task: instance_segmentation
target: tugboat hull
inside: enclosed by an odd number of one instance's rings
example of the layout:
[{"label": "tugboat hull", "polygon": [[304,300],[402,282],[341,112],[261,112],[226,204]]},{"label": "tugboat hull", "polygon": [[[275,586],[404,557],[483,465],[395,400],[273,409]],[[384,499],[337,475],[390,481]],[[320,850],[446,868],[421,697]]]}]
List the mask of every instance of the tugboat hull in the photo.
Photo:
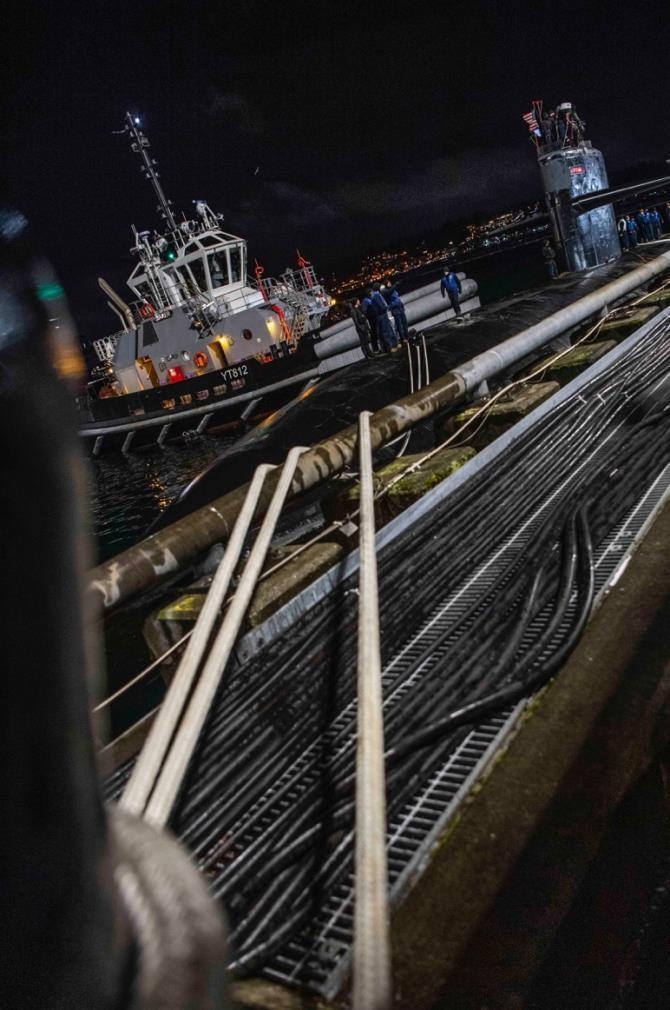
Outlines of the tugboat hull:
[{"label": "tugboat hull", "polygon": [[254,359],[157,388],[96,401],[92,410],[82,409],[79,433],[91,446],[96,455],[105,449],[162,443],[187,431],[200,433],[210,426],[239,421],[256,412],[272,410],[295,395],[297,387],[316,380],[319,373],[318,364],[311,353],[300,353],[300,348],[296,354],[264,364]]}]

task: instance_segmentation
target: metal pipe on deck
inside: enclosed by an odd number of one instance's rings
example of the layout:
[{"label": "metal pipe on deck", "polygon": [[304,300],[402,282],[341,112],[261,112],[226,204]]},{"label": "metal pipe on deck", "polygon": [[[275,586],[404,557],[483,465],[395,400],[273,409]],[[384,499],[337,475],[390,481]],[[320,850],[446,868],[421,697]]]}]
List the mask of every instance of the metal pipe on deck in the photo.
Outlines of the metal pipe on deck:
[{"label": "metal pipe on deck", "polygon": [[[457,404],[485,381],[515,364],[554,339],[664,272],[670,270],[670,251],[658,257],[554,313],[543,320],[437,379],[428,386],[385,407],[373,414],[370,423],[371,446],[376,449],[442,410]],[[89,586],[96,602],[105,610],[111,609],[193,562],[196,557],[215,543],[229,536],[246,493],[246,485],[219,498],[92,570]],[[293,498],[341,471],[354,458],[357,439],[357,426],[353,425],[306,451],[298,464],[288,497]],[[276,477],[272,475],[266,483],[259,505],[261,510],[267,507]]]},{"label": "metal pipe on deck", "polygon": [[467,391],[471,391],[483,382],[497,375],[549,342],[613,303],[631,291],[649,281],[670,268],[670,252],[665,252],[655,259],[618,278],[552,314],[545,319],[503,342],[496,347],[481,353],[453,371],[463,382]]},{"label": "metal pipe on deck", "polygon": [[169,746],[183,712],[215,623],[228,592],[231,579],[236,568],[254,515],[262,487],[267,475],[275,467],[263,464],[256,470],[224,555],[219,565],[181,661],[157,717],[152,726],[145,744],[139,756],[120,802],[122,808],[139,816],[144,812]]},{"label": "metal pipe on deck", "polygon": [[[157,440],[157,445],[162,446],[166,439],[172,426],[172,423],[167,423],[160,430]],[[130,434],[126,438],[126,442],[130,435]]]},{"label": "metal pipe on deck", "polygon": [[278,480],[276,488],[234,596],[211,648],[200,677],[159,776],[145,811],[145,819],[157,827],[163,827],[168,821],[205,722],[239,632],[240,627],[254,591],[300,455],[305,447],[294,447],[288,454]]},{"label": "metal pipe on deck", "polygon": [[353,978],[353,1010],[388,1010],[392,995],[386,840],[387,829],[382,687],[372,459],[369,411],[359,415],[360,545],[358,624],[357,748],[356,755],[355,886]]},{"label": "metal pipe on deck", "polygon": [[261,402],[264,397],[260,396],[249,401],[240,416],[240,421],[246,421]]},{"label": "metal pipe on deck", "polygon": [[[176,522],[93,569],[88,586],[94,603],[106,610],[110,610],[191,563],[213,544],[229,537],[248,487],[244,485]],[[465,391],[457,376],[447,372],[438,382],[375,413],[371,426],[372,446],[376,449],[462,397]],[[331,438],[305,451],[298,465],[287,498],[292,499],[339,472],[354,458],[358,426],[353,425]],[[259,501],[259,513],[265,512],[278,479],[273,473],[266,482]]]}]

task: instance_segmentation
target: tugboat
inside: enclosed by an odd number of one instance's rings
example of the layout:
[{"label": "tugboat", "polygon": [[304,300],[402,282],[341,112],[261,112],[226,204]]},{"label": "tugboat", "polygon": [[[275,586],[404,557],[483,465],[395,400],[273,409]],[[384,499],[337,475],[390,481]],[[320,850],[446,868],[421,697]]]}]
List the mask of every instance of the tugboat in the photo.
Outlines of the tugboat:
[{"label": "tugboat", "polygon": [[277,279],[263,277],[264,269],[256,262],[253,280],[249,280],[246,241],[221,229],[222,214],[214,213],[205,200],[194,201],[195,218],[177,220],[163,189],[140,118],[126,112],[124,130],[142,163],[143,173],[153,186],[164,223],[162,232],[133,231],[135,242],[131,252],[139,259],[127,282],[134,298],[126,301],[101,277],[99,283],[122,326],[116,333],[92,342],[98,360],[83,396],[79,397],[80,434],[91,443],[95,456],[110,446],[128,451],[132,443],[162,442],[175,435],[204,431],[213,418],[224,422],[248,418],[263,403],[268,410],[296,394],[296,386],[311,384],[324,369],[314,353],[314,340],[332,301],[316,276],[313,266],[299,254],[297,269],[286,271]]}]

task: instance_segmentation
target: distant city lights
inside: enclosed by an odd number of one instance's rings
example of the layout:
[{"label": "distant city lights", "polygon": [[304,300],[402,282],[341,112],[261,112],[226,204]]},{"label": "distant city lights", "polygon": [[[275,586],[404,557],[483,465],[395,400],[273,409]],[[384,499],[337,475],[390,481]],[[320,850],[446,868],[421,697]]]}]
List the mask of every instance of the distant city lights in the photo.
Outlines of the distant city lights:
[{"label": "distant city lights", "polygon": [[[413,252],[406,249],[395,252],[380,252],[367,256],[353,275],[342,280],[333,277],[332,290],[336,295],[343,296],[377,282],[384,282],[422,267],[460,259],[476,250],[505,245],[515,238],[514,224],[520,224],[537,213],[540,206],[536,203],[518,210],[504,212],[480,224],[466,225],[464,238],[457,242],[449,241],[439,248],[429,250],[423,242]],[[500,232],[504,228],[508,230]]]}]

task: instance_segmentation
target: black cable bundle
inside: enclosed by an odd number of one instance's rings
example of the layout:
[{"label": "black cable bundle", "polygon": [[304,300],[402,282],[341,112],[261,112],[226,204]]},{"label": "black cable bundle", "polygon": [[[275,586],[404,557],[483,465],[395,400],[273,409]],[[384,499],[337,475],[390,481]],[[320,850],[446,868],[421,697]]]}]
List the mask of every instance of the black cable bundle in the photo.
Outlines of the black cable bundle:
[{"label": "black cable bundle", "polygon": [[[595,593],[594,554],[670,459],[670,416],[657,392],[670,368],[665,324],[657,324],[621,364],[612,365],[528,431],[381,552],[378,558],[381,610],[389,823],[401,813],[474,725],[504,710],[542,686],[563,665],[588,619]],[[209,878],[212,891],[223,899],[233,926],[236,975],[258,970],[307,923],[330,893],[353,873],[357,577],[351,576],[279,638],[234,672],[219,694],[182,798],[175,827]],[[433,618],[476,572],[488,566],[489,576],[452,611],[453,617],[432,628]]]}]

